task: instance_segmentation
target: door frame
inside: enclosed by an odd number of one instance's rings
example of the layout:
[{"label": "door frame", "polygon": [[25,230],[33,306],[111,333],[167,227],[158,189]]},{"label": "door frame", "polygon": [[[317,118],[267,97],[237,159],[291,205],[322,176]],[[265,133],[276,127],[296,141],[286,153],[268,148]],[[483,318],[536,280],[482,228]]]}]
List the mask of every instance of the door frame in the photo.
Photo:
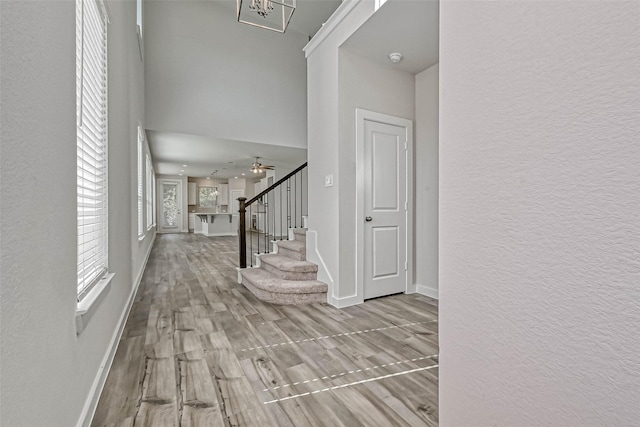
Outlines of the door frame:
[{"label": "door frame", "polygon": [[364,301],[364,202],[364,157],[365,121],[370,121],[402,127],[406,128],[406,147],[405,156],[406,168],[405,187],[407,208],[405,212],[405,229],[406,261],[407,265],[405,285],[405,293],[413,293],[417,291],[413,279],[413,248],[414,244],[413,237],[413,182],[414,172],[413,149],[413,121],[411,120],[358,108],[356,108],[356,197],[355,201],[356,237],[356,291],[359,302]]},{"label": "door frame", "polygon": [[[165,178],[157,179],[158,189],[158,203],[157,208],[158,228],[157,233],[176,233],[185,232],[184,227],[184,222],[186,210],[183,205],[184,201],[183,199],[184,195],[183,181],[179,179]],[[180,220],[177,228],[168,230],[163,227],[163,195],[162,191],[164,183],[176,183],[178,189],[176,197],[177,197],[180,211]]]}]

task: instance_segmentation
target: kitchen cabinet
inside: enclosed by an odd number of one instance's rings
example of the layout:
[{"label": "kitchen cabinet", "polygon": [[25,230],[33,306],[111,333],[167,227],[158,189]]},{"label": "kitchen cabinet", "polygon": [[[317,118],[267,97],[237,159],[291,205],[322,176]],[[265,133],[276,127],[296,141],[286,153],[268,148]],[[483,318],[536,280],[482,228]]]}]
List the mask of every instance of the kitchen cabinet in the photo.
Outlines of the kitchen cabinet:
[{"label": "kitchen cabinet", "polygon": [[218,190],[219,192],[217,204],[220,205],[229,205],[228,184],[220,184]]},{"label": "kitchen cabinet", "polygon": [[197,184],[194,182],[188,182],[188,205],[196,205],[197,203]]}]

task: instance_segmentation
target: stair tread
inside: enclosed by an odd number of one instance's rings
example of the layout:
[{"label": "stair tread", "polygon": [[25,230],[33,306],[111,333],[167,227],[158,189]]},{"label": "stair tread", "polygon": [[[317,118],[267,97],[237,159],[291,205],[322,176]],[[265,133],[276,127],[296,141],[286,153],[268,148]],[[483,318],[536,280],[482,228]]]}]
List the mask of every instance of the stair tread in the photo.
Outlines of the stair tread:
[{"label": "stair tread", "polygon": [[269,292],[280,293],[302,294],[307,293],[326,293],[328,289],[328,285],[323,282],[315,280],[310,280],[296,281],[280,279],[271,273],[261,268],[249,268],[241,270],[242,276],[250,281],[255,287]]},{"label": "stair tread", "polygon": [[277,242],[278,247],[282,247],[293,251],[300,251],[306,249],[306,243],[302,241],[296,240],[282,240]]},{"label": "stair tread", "polygon": [[266,254],[260,256],[260,261],[266,263],[283,271],[304,273],[309,272],[317,272],[318,267],[316,264],[306,261],[296,260],[287,256],[275,254]]},{"label": "stair tread", "polygon": [[307,230],[306,228],[294,228],[292,229],[294,234],[306,234]]}]

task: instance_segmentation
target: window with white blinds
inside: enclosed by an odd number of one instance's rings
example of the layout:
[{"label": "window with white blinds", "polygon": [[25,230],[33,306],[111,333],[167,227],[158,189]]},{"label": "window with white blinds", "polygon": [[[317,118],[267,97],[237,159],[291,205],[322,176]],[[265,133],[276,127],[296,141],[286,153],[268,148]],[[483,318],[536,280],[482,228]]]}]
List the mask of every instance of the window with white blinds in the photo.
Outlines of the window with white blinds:
[{"label": "window with white blinds", "polygon": [[147,229],[150,229],[153,223],[153,181],[152,183],[153,170],[152,163],[149,155],[147,152],[146,157],[146,177],[145,181],[146,189],[145,197],[146,201],[146,225]]},{"label": "window with white blinds", "polygon": [[137,219],[137,233],[139,238],[144,237],[144,221],[143,204],[144,206],[143,179],[144,174],[143,171],[144,164],[143,159],[143,135],[141,125],[138,126],[137,149]]},{"label": "window with white blinds", "polygon": [[76,0],[76,81],[77,115],[77,273],[78,277],[77,292],[79,301],[106,273],[108,266],[108,158],[107,154],[108,138],[107,83],[107,19],[103,4],[94,0]]},{"label": "window with white blinds", "polygon": [[153,225],[157,224],[157,221],[156,212],[157,211],[156,206],[157,206],[156,201],[157,187],[155,173],[153,173],[152,176],[152,223]]}]

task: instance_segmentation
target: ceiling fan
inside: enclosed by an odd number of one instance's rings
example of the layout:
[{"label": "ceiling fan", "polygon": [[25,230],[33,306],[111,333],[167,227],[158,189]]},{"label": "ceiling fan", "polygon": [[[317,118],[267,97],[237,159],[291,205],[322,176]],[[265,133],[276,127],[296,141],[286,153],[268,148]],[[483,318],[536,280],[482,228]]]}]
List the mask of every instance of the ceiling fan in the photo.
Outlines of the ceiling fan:
[{"label": "ceiling fan", "polygon": [[259,162],[260,157],[256,157],[256,159],[254,163],[253,163],[251,167],[251,171],[256,174],[261,173],[266,170],[273,170],[275,166],[268,165],[264,165]]}]

